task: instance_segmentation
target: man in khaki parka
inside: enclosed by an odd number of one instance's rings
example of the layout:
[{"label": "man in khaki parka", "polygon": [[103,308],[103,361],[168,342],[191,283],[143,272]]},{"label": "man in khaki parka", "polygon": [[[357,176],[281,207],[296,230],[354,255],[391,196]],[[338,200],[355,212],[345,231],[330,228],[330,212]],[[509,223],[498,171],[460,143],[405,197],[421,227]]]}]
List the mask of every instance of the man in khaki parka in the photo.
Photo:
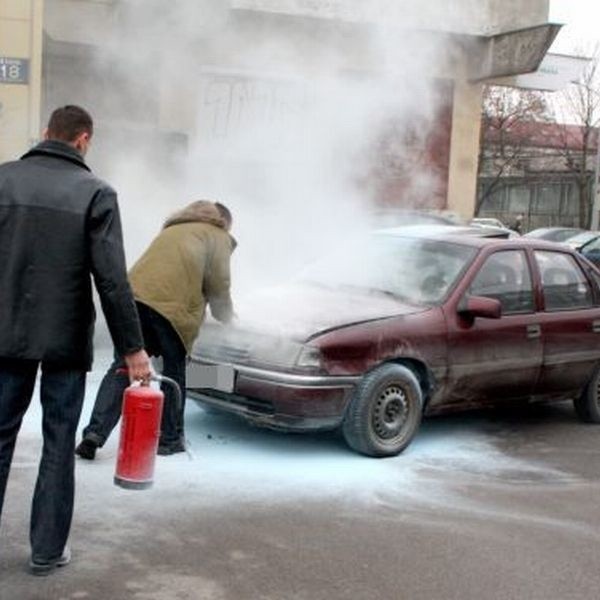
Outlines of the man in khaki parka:
[{"label": "man in khaki parka", "polygon": [[[229,232],[232,220],[229,210],[221,204],[198,200],[168,218],[161,231],[130,271],[129,278],[139,312],[145,344],[149,354],[163,357],[163,374],[178,382],[185,399],[185,375],[186,357],[190,352],[204,318],[207,304],[215,318],[223,322],[229,322],[233,315],[230,287],[230,259],[235,243]],[[92,460],[98,447],[103,445],[120,418],[122,395],[129,379],[117,371],[124,366],[120,358],[116,358],[101,382],[89,424],[83,431],[83,439],[75,451],[80,457]],[[177,411],[174,391],[168,386],[164,387],[165,398],[158,452],[162,456],[185,451],[183,405]]]}]

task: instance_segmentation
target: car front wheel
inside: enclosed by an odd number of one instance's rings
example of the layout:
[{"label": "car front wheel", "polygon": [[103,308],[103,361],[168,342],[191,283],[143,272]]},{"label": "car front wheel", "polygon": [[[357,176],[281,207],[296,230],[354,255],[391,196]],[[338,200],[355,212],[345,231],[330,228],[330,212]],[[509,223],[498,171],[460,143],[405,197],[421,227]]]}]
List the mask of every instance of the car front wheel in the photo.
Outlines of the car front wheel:
[{"label": "car front wheel", "polygon": [[420,386],[414,373],[405,366],[390,363],[381,366],[368,373],[358,385],[347,411],[343,425],[343,434],[346,441],[351,448],[365,455],[376,457],[394,456],[401,452],[412,440],[420,424],[423,407],[423,399]]},{"label": "car front wheel", "polygon": [[583,422],[590,423],[600,424],[600,367],[598,367],[580,397],[576,398],[574,401],[575,410],[578,416]]}]

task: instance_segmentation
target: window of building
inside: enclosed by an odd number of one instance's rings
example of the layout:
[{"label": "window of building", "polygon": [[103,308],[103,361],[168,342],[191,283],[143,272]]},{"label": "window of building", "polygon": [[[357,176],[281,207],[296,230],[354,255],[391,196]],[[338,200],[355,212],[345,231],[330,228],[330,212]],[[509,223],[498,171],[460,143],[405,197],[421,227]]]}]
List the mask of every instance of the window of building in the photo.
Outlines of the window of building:
[{"label": "window of building", "polygon": [[[500,184],[488,195],[486,197],[482,207],[482,211],[489,212],[502,212],[505,210],[507,189],[504,185]],[[486,182],[480,186],[480,197],[486,194],[490,184]]]},{"label": "window of building", "polygon": [[561,183],[555,184],[544,184],[536,186],[535,201],[532,210],[533,213],[540,215],[552,215],[559,214],[561,203]]},{"label": "window of building", "polygon": [[563,184],[563,194],[561,212],[562,215],[575,217],[579,215],[579,190],[574,182],[571,182]]},{"label": "window of building", "polygon": [[513,214],[529,214],[530,195],[531,197],[530,187],[518,185],[520,186],[509,186],[509,212]]}]

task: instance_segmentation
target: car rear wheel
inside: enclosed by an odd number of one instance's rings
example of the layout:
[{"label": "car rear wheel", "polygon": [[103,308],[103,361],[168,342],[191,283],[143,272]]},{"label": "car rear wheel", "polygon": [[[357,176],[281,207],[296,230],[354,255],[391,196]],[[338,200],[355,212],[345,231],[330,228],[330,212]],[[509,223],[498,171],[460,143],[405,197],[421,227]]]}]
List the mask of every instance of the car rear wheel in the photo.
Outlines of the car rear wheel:
[{"label": "car rear wheel", "polygon": [[412,371],[404,366],[396,364],[385,364],[367,374],[358,385],[347,411],[343,425],[343,434],[346,441],[351,448],[365,455],[376,457],[394,456],[401,452],[412,440],[421,422],[423,403],[422,393],[418,380]]},{"label": "car rear wheel", "polygon": [[578,416],[583,422],[590,423],[600,424],[600,367],[598,367],[595,372],[590,381],[579,398],[574,399],[574,404],[575,410]]}]

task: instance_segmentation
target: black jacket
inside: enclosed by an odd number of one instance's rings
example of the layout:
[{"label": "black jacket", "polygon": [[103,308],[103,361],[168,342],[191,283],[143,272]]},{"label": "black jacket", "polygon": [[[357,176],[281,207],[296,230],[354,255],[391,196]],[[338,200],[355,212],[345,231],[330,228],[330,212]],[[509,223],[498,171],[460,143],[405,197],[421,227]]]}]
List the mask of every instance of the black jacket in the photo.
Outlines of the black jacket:
[{"label": "black jacket", "polygon": [[92,361],[92,341],[95,316],[91,284],[93,277],[116,350],[122,355],[141,349],[143,344],[136,308],[127,278],[120,219],[115,190],[91,173],[80,154],[69,145],[56,141],[43,141],[19,160],[0,165],[0,357],[39,360],[62,367],[90,369]]}]

